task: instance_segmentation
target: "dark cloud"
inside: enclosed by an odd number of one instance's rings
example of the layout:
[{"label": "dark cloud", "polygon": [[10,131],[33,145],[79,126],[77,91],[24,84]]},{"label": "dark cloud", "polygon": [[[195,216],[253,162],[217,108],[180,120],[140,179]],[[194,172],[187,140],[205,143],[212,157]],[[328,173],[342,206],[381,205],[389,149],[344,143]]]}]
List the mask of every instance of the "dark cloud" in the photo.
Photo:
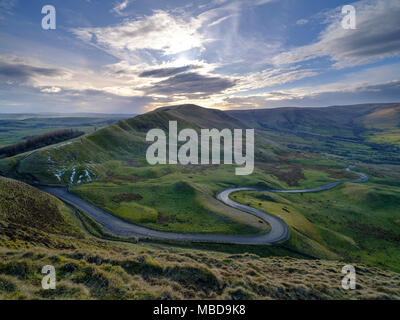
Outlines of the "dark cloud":
[{"label": "dark cloud", "polygon": [[142,72],[139,76],[142,77],[153,77],[155,78],[168,77],[185,72],[196,69],[199,67],[197,66],[190,65],[188,66],[173,68],[163,68],[150,70]]},{"label": "dark cloud", "polygon": [[167,95],[172,94],[193,94],[197,93],[206,94],[212,94],[219,93],[229,88],[233,87],[236,83],[236,81],[229,79],[216,76],[207,76],[196,73],[183,73],[169,78],[165,80],[159,82],[154,85],[145,91],[149,94],[163,94]]},{"label": "dark cloud", "polygon": [[63,73],[60,69],[50,68],[37,67],[24,64],[16,64],[0,63],[0,79],[4,79],[14,81],[19,81],[23,82],[35,77],[36,76],[47,76],[49,77],[62,75]]},{"label": "dark cloud", "polygon": [[310,60],[316,58],[328,56],[333,61],[335,66],[341,68],[370,63],[381,59],[399,55],[400,53],[400,2],[397,0],[372,1],[360,1],[355,3],[357,25],[355,30],[344,30],[340,22],[343,16],[341,13],[341,7],[335,10],[336,13],[330,18],[332,21],[319,36],[317,42],[307,45],[298,47],[282,53],[274,57],[273,61],[278,64],[296,63]]},{"label": "dark cloud", "polygon": [[389,10],[375,15],[359,24],[356,32],[349,32],[348,36],[339,38],[332,45],[336,45],[336,50],[340,50],[338,53],[340,57],[362,58],[371,57],[378,58],[382,55],[397,55],[400,51],[400,7],[395,8],[388,8]]}]

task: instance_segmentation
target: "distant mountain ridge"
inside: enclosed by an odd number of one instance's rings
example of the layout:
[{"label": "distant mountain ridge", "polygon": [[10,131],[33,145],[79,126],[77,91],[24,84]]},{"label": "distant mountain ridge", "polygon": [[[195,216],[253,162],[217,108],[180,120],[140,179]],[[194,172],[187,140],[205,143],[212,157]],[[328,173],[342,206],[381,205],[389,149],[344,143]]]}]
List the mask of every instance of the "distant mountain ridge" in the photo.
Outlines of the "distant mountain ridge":
[{"label": "distant mountain ridge", "polygon": [[[380,126],[382,122],[393,120],[393,116],[397,117],[396,123],[390,122],[396,126],[400,126],[400,103],[389,103],[387,104],[368,104],[341,106],[300,108],[252,109],[254,110],[231,110],[225,111],[227,114],[257,128],[278,129],[295,129],[324,127],[333,127],[351,129],[355,126],[358,128],[364,128],[367,122],[372,128]],[[374,117],[374,115],[380,115],[380,117]],[[372,118],[376,123],[373,123]]]},{"label": "distant mountain ridge", "polygon": [[[262,138],[255,141],[258,148],[260,143],[271,144],[272,139],[266,133],[271,132],[281,137],[288,135],[287,143],[277,140],[274,147],[279,151],[281,144],[283,151],[287,146],[293,147],[291,136],[303,139],[300,149],[312,152],[316,146],[315,139],[321,140],[321,152],[332,152],[332,138],[349,139],[358,143],[363,141],[359,134],[369,129],[378,132],[383,128],[387,130],[387,122],[390,128],[400,128],[399,104],[392,104],[375,104],[351,106],[338,106],[322,108],[291,108],[226,111],[204,108],[194,105],[167,106],[126,120],[122,120],[109,126],[68,142],[53,146],[47,147],[22,155],[0,161],[0,171],[5,175],[30,181],[50,184],[71,183],[70,176],[77,176],[78,181],[85,182],[91,181],[96,175],[95,165],[109,160],[136,159],[143,157],[149,144],[145,139],[147,133],[150,129],[159,128],[168,131],[169,121],[178,121],[178,129],[191,128],[198,130],[202,128],[256,128],[256,135]],[[398,152],[393,149],[391,154]],[[343,149],[343,154],[349,153]]]},{"label": "distant mountain ridge", "polygon": [[138,114],[118,114],[96,113],[60,113],[45,112],[41,113],[0,113],[0,120],[16,120],[32,118],[63,118],[67,117],[78,118],[129,118],[136,116]]}]

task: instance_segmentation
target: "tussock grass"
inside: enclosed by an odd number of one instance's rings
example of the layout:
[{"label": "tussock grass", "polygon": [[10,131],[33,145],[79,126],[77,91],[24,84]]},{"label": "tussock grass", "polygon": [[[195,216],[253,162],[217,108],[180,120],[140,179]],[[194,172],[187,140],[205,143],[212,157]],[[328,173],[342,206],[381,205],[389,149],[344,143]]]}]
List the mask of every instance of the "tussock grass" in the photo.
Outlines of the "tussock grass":
[{"label": "tussock grass", "polygon": [[[345,263],[332,261],[295,259],[282,257],[278,258],[262,258],[256,255],[238,254],[234,255],[195,251],[183,251],[179,253],[168,250],[143,249],[136,252],[120,248],[116,250],[65,250],[41,249],[39,254],[31,249],[16,250],[0,249],[0,260],[9,260],[6,268],[0,268],[0,298],[11,299],[231,299],[373,299],[400,299],[400,274],[356,264],[357,278],[357,290],[346,291],[341,288],[341,269]],[[42,290],[40,283],[41,278],[40,267],[45,264],[52,264],[56,267],[57,283],[56,290]],[[12,265],[18,271],[7,272]],[[26,255],[30,256],[30,263],[26,265]]]}]

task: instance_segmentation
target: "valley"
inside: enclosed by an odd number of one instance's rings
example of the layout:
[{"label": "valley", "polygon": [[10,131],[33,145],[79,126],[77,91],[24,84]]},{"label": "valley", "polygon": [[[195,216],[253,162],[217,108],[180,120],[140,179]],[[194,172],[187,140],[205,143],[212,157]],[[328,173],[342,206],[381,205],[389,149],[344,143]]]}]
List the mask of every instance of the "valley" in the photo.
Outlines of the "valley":
[{"label": "valley", "polygon": [[[60,249],[60,266],[64,264],[65,254],[73,260],[76,251],[88,258],[95,250],[100,260],[112,265],[93,266],[91,260],[64,274],[66,295],[87,295],[79,287],[78,275],[88,271],[102,274],[104,283],[110,281],[109,276],[133,279],[129,270],[114,258],[110,260],[106,256],[123,254],[139,261],[135,273],[147,279],[147,263],[151,260],[149,269],[158,274],[157,282],[164,277],[184,288],[183,297],[232,297],[236,294],[250,298],[274,296],[275,284],[263,293],[254,288],[251,275],[243,284],[235,284],[224,277],[224,267],[214,270],[213,263],[222,264],[231,254],[251,264],[252,259],[262,262],[263,278],[269,263],[289,266],[294,274],[312,274],[300,267],[317,263],[335,268],[344,263],[360,264],[378,278],[381,272],[400,272],[400,262],[398,258],[400,226],[400,164],[396,123],[387,124],[386,113],[393,119],[399,108],[394,104],[384,104],[310,109],[277,109],[246,111],[222,111],[187,105],[161,108],[134,118],[120,121],[77,138],[0,160],[0,174],[30,184],[27,190],[46,190],[63,200],[68,219],[75,224],[78,237],[67,233],[56,234],[40,231],[25,220],[18,220],[26,231],[12,235],[15,229],[7,214],[4,218],[1,244],[7,252],[22,248],[27,252],[45,245],[44,256]],[[155,127],[168,131],[169,121],[177,121],[178,130],[189,128],[199,132],[204,128],[255,129],[255,158],[253,175],[235,176],[235,165],[148,165],[145,156],[147,148],[146,133]],[[223,283],[221,291],[194,293],[188,279],[170,280],[168,267],[157,265],[171,254],[185,265],[187,255],[194,250],[203,277]],[[375,287],[368,286],[371,296],[397,296],[396,288],[378,294]],[[161,286],[155,297],[174,292]],[[5,273],[5,278],[18,287],[13,274]],[[268,241],[280,227],[282,236]],[[139,298],[128,289],[121,295]],[[329,292],[330,297],[345,297],[339,292]],[[91,286],[90,295],[95,298],[99,291]],[[38,242],[32,241],[31,233],[41,235]],[[232,190],[224,198],[219,197],[224,190]],[[113,221],[114,226],[101,219],[106,216]],[[396,282],[399,274],[393,273],[391,279]],[[292,298],[299,297],[291,286]],[[279,276],[275,280],[277,285],[284,279]],[[15,252],[16,262],[22,258]],[[88,215],[88,208],[97,212]],[[309,283],[315,289],[315,279]],[[355,172],[344,170],[350,166]],[[317,290],[317,297],[325,296]],[[113,298],[118,292],[109,292]],[[30,295],[42,294],[29,291]],[[141,287],[139,293],[148,290]]]}]

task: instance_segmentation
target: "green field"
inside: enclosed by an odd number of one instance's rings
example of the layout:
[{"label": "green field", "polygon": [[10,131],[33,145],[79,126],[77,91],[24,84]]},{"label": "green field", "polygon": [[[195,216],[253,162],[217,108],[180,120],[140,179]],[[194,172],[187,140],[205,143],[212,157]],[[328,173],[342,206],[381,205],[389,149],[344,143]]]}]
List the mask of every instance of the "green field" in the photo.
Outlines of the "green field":
[{"label": "green field", "polygon": [[[242,192],[233,195],[234,200],[244,203],[248,203],[257,208],[263,208],[267,212],[282,217],[288,224],[296,236],[306,237],[310,244],[310,248],[304,248],[305,252],[322,257],[328,251],[344,259],[354,261],[360,261],[382,268],[400,271],[400,258],[398,254],[400,247],[400,190],[384,183],[384,179],[379,179],[379,184],[375,182],[373,177],[372,181],[362,184],[345,184],[334,189],[317,193],[291,194],[279,194],[255,192]],[[295,247],[302,248],[304,243],[293,235],[289,242]]]},{"label": "green field", "polygon": [[[222,205],[214,198],[214,194],[224,185],[238,183],[239,179],[232,172],[235,168],[212,168],[199,170],[194,168],[177,167],[173,168],[164,166],[154,167],[130,167],[114,161],[104,164],[102,170],[106,172],[106,176],[94,182],[73,187],[72,192],[123,219],[131,222],[155,229],[169,231],[195,233],[251,234],[255,234],[267,231],[269,227],[254,217]],[[249,180],[247,184],[253,184],[262,180]],[[223,181],[221,176],[232,177]]]},{"label": "green field", "polygon": [[93,132],[96,130],[109,125],[119,120],[119,118],[100,118],[78,117],[26,117],[19,119],[11,119],[7,120],[3,120],[0,113],[0,147],[18,142],[24,140],[29,137],[49,132],[60,129],[73,129],[89,133]]},{"label": "green field", "polygon": [[400,130],[390,130],[388,131],[378,132],[368,137],[370,141],[380,144],[382,144],[395,145],[400,146]]}]

